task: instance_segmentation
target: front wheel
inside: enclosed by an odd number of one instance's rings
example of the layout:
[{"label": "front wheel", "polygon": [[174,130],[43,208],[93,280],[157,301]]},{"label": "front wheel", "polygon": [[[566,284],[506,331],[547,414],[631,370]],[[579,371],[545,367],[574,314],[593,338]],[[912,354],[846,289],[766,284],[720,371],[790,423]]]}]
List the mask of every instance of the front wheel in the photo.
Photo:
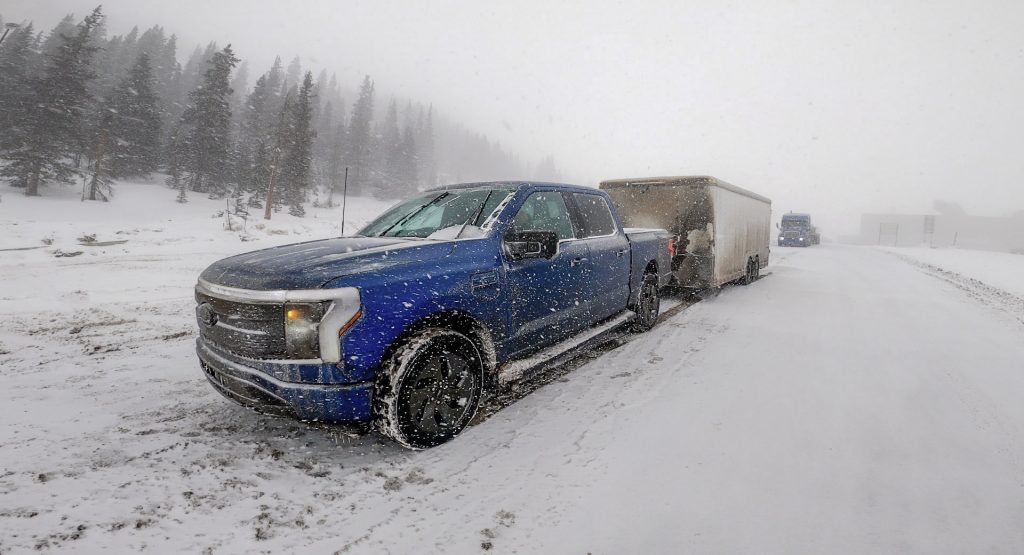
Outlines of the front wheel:
[{"label": "front wheel", "polygon": [[653,328],[656,323],[660,308],[660,299],[657,276],[653,274],[646,274],[643,280],[637,303],[633,308],[636,314],[630,325],[631,332],[645,332]]},{"label": "front wheel", "polygon": [[454,438],[468,425],[480,403],[483,381],[483,360],[478,348],[468,337],[455,331],[439,328],[428,328],[414,335],[399,348],[384,366],[384,374],[378,385],[375,403],[379,431],[402,445],[414,449],[423,449],[442,444]]}]

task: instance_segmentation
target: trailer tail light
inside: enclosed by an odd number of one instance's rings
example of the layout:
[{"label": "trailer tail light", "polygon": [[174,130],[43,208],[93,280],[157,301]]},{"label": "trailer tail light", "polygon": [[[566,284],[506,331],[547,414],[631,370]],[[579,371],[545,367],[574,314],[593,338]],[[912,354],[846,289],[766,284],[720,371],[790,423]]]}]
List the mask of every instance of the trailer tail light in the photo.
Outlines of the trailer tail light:
[{"label": "trailer tail light", "polygon": [[671,258],[674,258],[676,255],[676,251],[675,242],[674,238],[669,238],[668,243],[668,251]]}]

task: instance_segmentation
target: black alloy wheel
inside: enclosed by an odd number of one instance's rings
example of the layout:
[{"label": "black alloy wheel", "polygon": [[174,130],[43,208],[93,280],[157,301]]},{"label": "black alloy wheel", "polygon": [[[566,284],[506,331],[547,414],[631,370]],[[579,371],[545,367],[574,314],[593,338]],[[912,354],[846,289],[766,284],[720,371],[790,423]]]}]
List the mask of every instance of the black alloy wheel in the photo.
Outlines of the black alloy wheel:
[{"label": "black alloy wheel", "polygon": [[453,330],[429,329],[414,336],[393,356],[390,391],[384,397],[381,417],[383,432],[405,446],[416,449],[429,448],[451,440],[465,428],[476,412],[482,394],[483,374],[483,360],[476,346],[469,338]]}]

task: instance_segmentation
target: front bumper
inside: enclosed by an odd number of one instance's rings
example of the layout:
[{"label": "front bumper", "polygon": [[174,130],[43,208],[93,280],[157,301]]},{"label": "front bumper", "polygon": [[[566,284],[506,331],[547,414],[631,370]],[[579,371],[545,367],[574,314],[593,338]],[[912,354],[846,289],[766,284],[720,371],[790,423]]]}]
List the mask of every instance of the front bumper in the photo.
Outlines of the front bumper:
[{"label": "front bumper", "polygon": [[363,382],[343,384],[321,384],[288,382],[279,380],[247,364],[248,360],[221,350],[205,342],[200,337],[197,341],[197,352],[204,374],[218,392],[235,402],[263,413],[294,417],[301,420],[340,423],[369,421],[372,417],[373,382]]}]

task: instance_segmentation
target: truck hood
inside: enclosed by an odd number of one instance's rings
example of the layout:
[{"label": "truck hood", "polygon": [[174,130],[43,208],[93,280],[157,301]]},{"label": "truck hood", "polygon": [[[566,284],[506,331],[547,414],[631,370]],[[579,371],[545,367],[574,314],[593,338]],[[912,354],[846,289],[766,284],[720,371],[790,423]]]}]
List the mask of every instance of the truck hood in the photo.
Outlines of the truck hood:
[{"label": "truck hood", "polygon": [[274,247],[234,256],[216,262],[203,271],[201,279],[219,285],[257,290],[286,290],[318,288],[336,278],[362,273],[386,271],[397,266],[439,259],[450,254],[454,246],[453,242],[389,238],[359,237],[329,239]]}]

